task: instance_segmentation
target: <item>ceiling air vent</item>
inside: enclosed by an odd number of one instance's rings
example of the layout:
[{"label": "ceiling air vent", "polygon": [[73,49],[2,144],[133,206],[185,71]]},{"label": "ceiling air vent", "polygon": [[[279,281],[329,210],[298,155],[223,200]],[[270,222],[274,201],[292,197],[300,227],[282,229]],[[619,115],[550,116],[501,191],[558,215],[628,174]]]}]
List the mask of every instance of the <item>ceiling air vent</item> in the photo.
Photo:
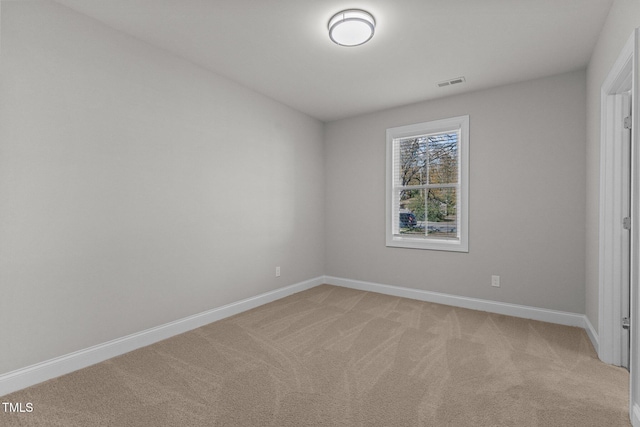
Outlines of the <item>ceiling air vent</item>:
[{"label": "ceiling air vent", "polygon": [[459,77],[457,78],[456,78],[444,81],[437,83],[437,86],[440,87],[444,87],[456,84],[462,83],[466,81],[464,77]]}]

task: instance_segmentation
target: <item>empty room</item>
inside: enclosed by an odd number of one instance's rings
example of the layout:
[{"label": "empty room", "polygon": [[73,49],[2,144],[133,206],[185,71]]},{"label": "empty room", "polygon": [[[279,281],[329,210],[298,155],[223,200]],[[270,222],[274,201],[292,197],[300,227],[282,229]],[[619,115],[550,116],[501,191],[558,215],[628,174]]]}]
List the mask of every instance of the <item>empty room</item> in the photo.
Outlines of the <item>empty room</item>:
[{"label": "empty room", "polygon": [[640,292],[640,165],[638,104],[640,85],[640,3],[636,0],[366,0],[353,2],[305,0],[0,0],[0,426],[640,426]]}]

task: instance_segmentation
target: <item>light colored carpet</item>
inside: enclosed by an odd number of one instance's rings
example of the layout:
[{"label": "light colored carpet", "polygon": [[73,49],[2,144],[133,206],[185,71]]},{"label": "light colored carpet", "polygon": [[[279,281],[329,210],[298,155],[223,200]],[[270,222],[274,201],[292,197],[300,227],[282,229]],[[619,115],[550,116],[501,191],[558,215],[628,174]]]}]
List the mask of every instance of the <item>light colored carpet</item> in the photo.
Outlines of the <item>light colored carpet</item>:
[{"label": "light colored carpet", "polygon": [[323,285],[93,366],[3,397],[2,402],[32,402],[33,413],[13,414],[0,413],[0,426],[434,426],[628,426],[628,372],[599,362],[584,330],[325,285]]}]

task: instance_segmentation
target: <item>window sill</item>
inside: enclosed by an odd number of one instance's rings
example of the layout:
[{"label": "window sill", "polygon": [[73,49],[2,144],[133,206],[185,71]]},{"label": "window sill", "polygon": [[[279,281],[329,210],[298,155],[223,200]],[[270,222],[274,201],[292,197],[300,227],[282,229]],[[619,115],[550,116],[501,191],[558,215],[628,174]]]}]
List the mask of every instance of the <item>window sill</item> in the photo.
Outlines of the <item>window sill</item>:
[{"label": "window sill", "polygon": [[467,243],[459,240],[443,240],[419,238],[392,236],[388,236],[386,242],[386,247],[394,247],[414,249],[459,252],[469,253]]}]

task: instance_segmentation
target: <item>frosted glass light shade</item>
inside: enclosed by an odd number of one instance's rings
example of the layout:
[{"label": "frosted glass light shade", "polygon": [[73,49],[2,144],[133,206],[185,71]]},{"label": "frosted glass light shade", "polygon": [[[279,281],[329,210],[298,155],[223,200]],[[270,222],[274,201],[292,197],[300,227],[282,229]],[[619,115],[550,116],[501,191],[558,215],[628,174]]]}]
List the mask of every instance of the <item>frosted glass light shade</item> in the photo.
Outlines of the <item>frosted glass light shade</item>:
[{"label": "frosted glass light shade", "polygon": [[341,46],[357,46],[365,43],[373,37],[375,29],[375,20],[372,15],[365,11],[356,9],[352,9],[342,11],[334,15],[328,23],[329,35],[332,41]]}]

